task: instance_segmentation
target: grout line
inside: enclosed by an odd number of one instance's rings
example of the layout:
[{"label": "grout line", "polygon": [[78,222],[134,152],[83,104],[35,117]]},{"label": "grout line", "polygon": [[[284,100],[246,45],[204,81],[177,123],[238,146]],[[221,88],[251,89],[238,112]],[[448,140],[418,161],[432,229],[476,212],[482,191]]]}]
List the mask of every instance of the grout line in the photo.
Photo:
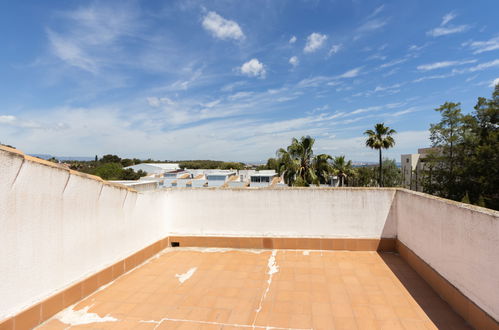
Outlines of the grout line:
[{"label": "grout line", "polygon": [[287,328],[268,326],[260,326],[240,324],[223,323],[219,322],[209,321],[191,320],[185,319],[165,318],[160,319],[162,320],[157,321],[153,320],[143,321],[138,322],[145,323],[156,323],[155,330],[160,326],[162,322],[166,321],[179,322],[183,322],[194,323],[214,325],[227,326],[238,327],[243,328],[262,329],[291,330],[311,330],[308,328]]}]

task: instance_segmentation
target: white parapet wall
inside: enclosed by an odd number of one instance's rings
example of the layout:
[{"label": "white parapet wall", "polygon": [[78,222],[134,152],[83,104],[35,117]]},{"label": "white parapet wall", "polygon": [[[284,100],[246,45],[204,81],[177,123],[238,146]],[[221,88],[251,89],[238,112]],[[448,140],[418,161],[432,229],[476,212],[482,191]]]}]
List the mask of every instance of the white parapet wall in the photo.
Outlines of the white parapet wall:
[{"label": "white parapet wall", "polygon": [[455,202],[408,190],[400,189],[396,193],[397,216],[398,228],[397,233],[398,239],[470,299],[490,315],[499,321],[499,212]]},{"label": "white parapet wall", "polygon": [[402,189],[351,188],[235,189],[165,189],[140,193],[130,188],[110,183],[34,158],[4,147],[0,147],[0,296],[0,320],[9,317],[38,302],[168,236],[305,237],[342,238],[397,238],[417,255],[492,317],[499,318],[499,212],[477,208]]},{"label": "white parapet wall", "polygon": [[167,236],[166,224],[163,213],[164,205],[160,195],[142,195],[124,187],[109,184],[21,154],[0,149],[0,280],[2,284],[0,288],[0,320],[16,313],[93,274],[151,244]]},{"label": "white parapet wall", "polygon": [[165,195],[168,227],[172,235],[231,236],[310,237],[346,238],[395,238],[397,229],[392,204],[396,191],[395,189],[372,189],[366,188],[336,189],[303,188],[301,189],[194,189],[170,190],[161,193]]}]

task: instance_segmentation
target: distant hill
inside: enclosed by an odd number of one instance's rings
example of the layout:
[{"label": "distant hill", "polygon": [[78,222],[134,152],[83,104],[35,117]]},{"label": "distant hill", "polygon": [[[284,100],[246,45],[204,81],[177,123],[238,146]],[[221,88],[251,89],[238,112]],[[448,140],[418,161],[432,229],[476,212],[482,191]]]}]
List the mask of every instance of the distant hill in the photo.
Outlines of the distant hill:
[{"label": "distant hill", "polygon": [[94,160],[94,157],[74,156],[55,156],[48,154],[29,154],[32,156],[47,160],[47,159],[54,158],[55,158],[60,161],[68,160],[69,161],[90,161]]}]

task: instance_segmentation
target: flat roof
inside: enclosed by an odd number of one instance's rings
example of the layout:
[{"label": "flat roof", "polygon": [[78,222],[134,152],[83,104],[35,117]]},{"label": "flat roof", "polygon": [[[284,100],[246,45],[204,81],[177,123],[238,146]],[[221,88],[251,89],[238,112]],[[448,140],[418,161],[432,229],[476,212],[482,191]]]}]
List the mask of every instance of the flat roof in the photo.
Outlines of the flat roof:
[{"label": "flat roof", "polygon": [[61,312],[38,327],[38,329],[63,329],[71,326],[82,325],[86,328],[121,329],[133,329],[137,328],[164,329],[180,328],[184,329],[267,329],[364,329],[368,328],[383,329],[469,329],[464,320],[453,311],[410,266],[397,255],[391,253],[336,251],[270,250],[222,249],[198,248],[168,248],[141,265],[118,278],[112,283]]}]

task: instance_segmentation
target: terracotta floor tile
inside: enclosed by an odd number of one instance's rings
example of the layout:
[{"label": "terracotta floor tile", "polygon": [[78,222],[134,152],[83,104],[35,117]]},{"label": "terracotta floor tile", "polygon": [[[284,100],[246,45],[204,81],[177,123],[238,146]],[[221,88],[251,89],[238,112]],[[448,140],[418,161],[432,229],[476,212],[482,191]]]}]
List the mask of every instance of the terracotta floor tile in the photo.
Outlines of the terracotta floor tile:
[{"label": "terracotta floor tile", "polygon": [[333,317],[330,315],[313,315],[312,317],[313,329],[320,330],[327,330],[334,329],[334,324]]},{"label": "terracotta floor tile", "polygon": [[357,324],[355,318],[335,318],[334,316],[334,329],[337,329],[354,330],[358,329]]},{"label": "terracotta floor tile", "polygon": [[[97,312],[101,317],[108,314],[119,318],[118,322],[96,323],[74,327],[84,329],[148,329],[156,327],[160,329],[229,329],[242,326],[311,328],[318,329],[435,329],[447,324],[456,329],[466,328],[465,324],[399,256],[392,254],[379,254],[375,252],[321,251],[278,250],[274,253],[278,271],[270,277],[268,273],[268,261],[273,252],[268,250],[260,254],[239,250],[229,250],[225,252],[202,252],[194,250],[169,248],[168,252],[122,276],[105,289],[77,303],[76,311],[91,305],[90,312]],[[68,327],[55,317],[38,327],[42,329],[59,329]],[[197,270],[181,284],[178,277],[195,266]],[[140,320],[156,320],[156,323],[145,323]]]}]

